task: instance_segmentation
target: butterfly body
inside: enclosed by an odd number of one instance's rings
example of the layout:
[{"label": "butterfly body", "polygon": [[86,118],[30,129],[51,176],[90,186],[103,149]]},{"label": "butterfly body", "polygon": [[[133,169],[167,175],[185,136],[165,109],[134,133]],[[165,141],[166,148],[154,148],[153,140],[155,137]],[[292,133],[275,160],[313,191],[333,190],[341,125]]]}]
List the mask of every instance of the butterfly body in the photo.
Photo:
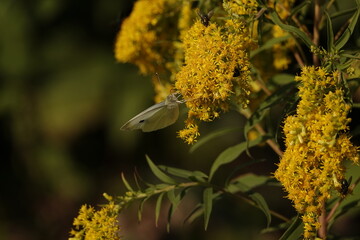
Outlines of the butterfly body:
[{"label": "butterfly body", "polygon": [[137,115],[131,119],[121,127],[121,130],[133,130],[140,129],[144,132],[149,132],[158,130],[166,127],[176,122],[178,118],[179,114],[179,104],[183,102],[178,100],[175,94],[170,94],[164,101],[156,104],[150,107]]}]

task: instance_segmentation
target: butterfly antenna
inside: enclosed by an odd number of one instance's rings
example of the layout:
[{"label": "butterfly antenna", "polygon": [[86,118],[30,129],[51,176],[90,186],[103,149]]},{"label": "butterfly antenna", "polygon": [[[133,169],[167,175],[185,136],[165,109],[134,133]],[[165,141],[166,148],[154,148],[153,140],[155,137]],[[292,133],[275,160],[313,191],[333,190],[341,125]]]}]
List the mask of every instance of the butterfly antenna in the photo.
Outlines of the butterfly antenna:
[{"label": "butterfly antenna", "polygon": [[155,74],[160,85],[164,88],[166,87],[162,84],[162,83],[160,79],[159,74],[156,72]]}]

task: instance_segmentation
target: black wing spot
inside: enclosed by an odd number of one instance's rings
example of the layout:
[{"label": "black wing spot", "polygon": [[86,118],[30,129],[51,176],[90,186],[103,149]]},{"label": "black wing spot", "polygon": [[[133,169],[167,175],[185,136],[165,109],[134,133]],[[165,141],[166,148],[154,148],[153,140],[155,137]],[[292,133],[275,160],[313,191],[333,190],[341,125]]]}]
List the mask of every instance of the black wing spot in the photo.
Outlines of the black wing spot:
[{"label": "black wing spot", "polygon": [[141,123],[145,122],[145,120],[140,120],[139,123]]}]

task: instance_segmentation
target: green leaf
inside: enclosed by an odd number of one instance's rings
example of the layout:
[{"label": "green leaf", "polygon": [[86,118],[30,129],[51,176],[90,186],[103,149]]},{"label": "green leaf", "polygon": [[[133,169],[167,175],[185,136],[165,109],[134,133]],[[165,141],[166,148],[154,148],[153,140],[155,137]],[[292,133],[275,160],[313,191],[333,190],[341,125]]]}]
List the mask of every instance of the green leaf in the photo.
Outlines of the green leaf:
[{"label": "green leaf", "polygon": [[194,171],[193,174],[193,176],[188,179],[193,180],[195,180],[199,182],[206,182],[208,178],[208,176],[204,173],[200,171]]},{"label": "green leaf", "polygon": [[339,50],[346,44],[353,32],[357,23],[360,13],[360,8],[359,1],[355,1],[357,2],[357,9],[353,16],[351,18],[349,25],[340,37],[335,43],[335,49]]},{"label": "green leaf", "polygon": [[191,224],[192,223],[204,213],[204,208],[203,210],[202,204],[197,204],[194,208],[188,215],[184,220],[184,223],[187,222]]},{"label": "green leaf", "polygon": [[327,18],[327,49],[329,52],[332,48],[334,44],[334,35],[333,31],[332,22],[330,17],[327,11],[324,11]]},{"label": "green leaf", "polygon": [[216,159],[211,167],[209,177],[209,181],[211,180],[214,174],[220,166],[230,163],[240,156],[240,154],[249,148],[254,146],[262,142],[263,138],[262,139],[261,137],[249,142],[243,142],[234,146],[228,148],[221,153],[220,154]]},{"label": "green leaf", "polygon": [[298,5],[291,9],[291,12],[289,17],[291,17],[295,15],[300,11],[306,6],[310,5],[311,3],[311,1],[309,0],[305,0],[307,1],[303,1],[298,4]]},{"label": "green leaf", "polygon": [[204,226],[205,230],[207,229],[211,213],[212,209],[213,193],[213,188],[211,187],[207,187],[209,188],[204,189],[203,194],[204,212]]},{"label": "green leaf", "polygon": [[206,174],[200,171],[191,171],[183,169],[176,168],[162,165],[157,166],[162,170],[172,175],[183,178],[191,180],[195,179],[202,182],[205,182],[205,178],[206,180],[208,177]]},{"label": "green leaf", "polygon": [[[192,223],[193,222],[203,214],[204,214],[204,209],[203,204],[199,203],[194,208],[184,220],[184,222]],[[212,199],[213,201],[219,198],[222,194],[221,192],[217,192],[212,194]]]},{"label": "green leaf", "polygon": [[291,35],[288,35],[280,37],[276,38],[273,38],[264,43],[261,47],[254,50],[250,52],[250,58],[251,58],[263,51],[269,49],[275,44],[285,41],[291,37]]},{"label": "green leaf", "polygon": [[355,55],[345,53],[341,53],[341,57],[343,57],[353,59],[360,60],[360,57]]},{"label": "green leaf", "polygon": [[344,10],[339,10],[333,13],[332,12],[331,19],[334,19],[338,17],[344,16],[348,14],[356,11],[357,9],[357,7],[353,8]]},{"label": "green leaf", "polygon": [[184,189],[178,194],[177,195],[175,189],[173,189],[167,192],[167,196],[171,204],[168,212],[168,216],[167,231],[171,230],[170,229],[170,225],[171,219],[173,215],[179,204],[184,196],[187,189]]},{"label": "green leaf", "polygon": [[249,174],[242,175],[232,180],[230,184],[226,187],[227,191],[234,193],[241,191],[244,192],[251,190],[254,188],[264,185],[269,182],[270,178],[271,177],[266,176],[258,175],[251,173],[247,173]]},{"label": "green leaf", "polygon": [[272,78],[271,78],[274,83],[281,86],[284,85],[289,84],[293,82],[294,82],[294,78],[295,76],[291,74],[282,73],[274,75]]},{"label": "green leaf", "polygon": [[165,183],[172,184],[177,184],[177,182],[172,178],[167,175],[163,172],[152,162],[150,158],[146,155],[146,158],[149,166],[154,175],[160,180]]},{"label": "green leaf", "polygon": [[281,237],[279,240],[299,240],[303,233],[303,228],[304,226],[301,220],[299,215],[298,215],[290,226]]},{"label": "green leaf", "polygon": [[190,153],[194,152],[196,150],[202,146],[209,141],[224,135],[228,133],[229,133],[240,130],[242,129],[240,128],[236,127],[238,128],[226,128],[215,131],[211,133],[204,137],[203,137],[190,148]]},{"label": "green leaf", "polygon": [[156,202],[155,213],[155,224],[157,228],[158,225],[158,221],[161,209],[161,206],[164,194],[166,193],[164,192],[163,192],[160,194],[159,195]]},{"label": "green leaf", "polygon": [[[240,170],[244,168],[257,163],[264,162],[267,160],[265,159],[253,159],[255,160],[245,162],[237,166],[233,169],[232,170],[230,174],[229,172],[227,179],[226,177],[225,184],[223,185],[228,186],[230,182],[231,185],[232,184],[238,180],[238,178],[235,178],[234,180],[233,176]],[[264,138],[264,142],[266,140],[265,136]],[[241,177],[243,177],[242,175]]]},{"label": "green leaf", "polygon": [[[247,174],[237,178],[236,180],[232,182],[226,187],[226,191],[230,193],[235,194],[238,192],[242,192],[245,193],[251,191],[253,188],[264,185],[266,183],[267,183],[270,178],[265,176],[260,176],[253,174]],[[268,228],[271,222],[271,215],[270,210],[265,200],[260,193],[251,192],[251,193],[247,195],[254,201],[259,208],[264,214],[267,220],[267,226]]]},{"label": "green leaf", "polygon": [[306,34],[296,27],[289,25],[283,23],[277,14],[274,10],[271,10],[269,13],[271,20],[280,27],[284,30],[291,33],[295,35],[299,38],[310,48],[313,44],[311,40]]},{"label": "green leaf", "polygon": [[162,190],[169,187],[169,186],[173,186],[173,185],[161,183],[162,184],[155,184],[157,185],[151,184],[147,184],[148,187],[144,190],[143,190],[146,195],[153,195],[156,191],[161,190]]},{"label": "green leaf", "polygon": [[244,129],[244,135],[246,140],[247,138],[247,133],[266,116],[267,112],[267,109],[281,102],[285,102],[284,99],[288,99],[287,98],[292,95],[290,94],[293,90],[296,85],[296,82],[292,82],[290,83],[285,85],[280,88],[275,92],[264,100],[255,111],[245,124]]},{"label": "green leaf", "polygon": [[257,193],[253,193],[249,195],[250,198],[255,201],[257,205],[260,209],[265,214],[267,221],[267,227],[269,227],[271,222],[271,215],[270,210],[265,200],[261,194]]},{"label": "green leaf", "polygon": [[138,221],[140,222],[142,218],[142,214],[144,203],[151,197],[149,196],[141,200],[138,210]]},{"label": "green leaf", "polygon": [[123,182],[125,186],[128,191],[134,192],[134,191],[130,185],[127,181],[123,173],[121,173],[121,177]]}]

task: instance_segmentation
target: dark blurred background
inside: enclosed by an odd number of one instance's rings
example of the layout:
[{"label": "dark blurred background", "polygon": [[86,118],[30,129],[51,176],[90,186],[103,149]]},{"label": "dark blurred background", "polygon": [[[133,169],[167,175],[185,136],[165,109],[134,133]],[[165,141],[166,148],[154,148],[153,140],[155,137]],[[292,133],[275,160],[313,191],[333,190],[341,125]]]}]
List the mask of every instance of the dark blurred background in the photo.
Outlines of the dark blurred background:
[{"label": "dark blurred background", "polygon": [[[42,0],[0,0],[0,218],[0,239],[18,240],[67,239],[73,220],[82,204],[98,205],[106,202],[102,196],[103,191],[113,195],[120,195],[125,191],[120,178],[121,171],[131,180],[135,168],[146,179],[152,181],[144,156],[148,154],[154,162],[187,169],[208,171],[211,163],[224,148],[239,142],[242,138],[242,132],[235,132],[209,144],[206,149],[201,149],[189,155],[189,147],[176,136],[176,131],[181,129],[184,116],[173,126],[153,133],[123,132],[119,130],[122,124],[142,110],[152,105],[154,95],[149,77],[141,76],[135,66],[116,63],[113,54],[114,41],[121,22],[131,11],[133,1],[105,0],[100,1]],[[168,235],[163,218],[159,227],[155,227],[153,201],[145,206],[143,221],[138,225],[136,218],[136,206],[125,211],[120,219],[125,239],[240,239],[258,239],[257,232],[266,226],[266,220],[260,211],[232,200],[223,200],[216,206],[207,232],[203,231],[202,219],[191,225],[185,225],[181,222],[193,205],[199,201],[198,194],[194,192],[182,205],[175,218],[173,229]],[[264,192],[271,207],[289,216],[294,213],[288,201],[281,197],[281,188],[275,187]],[[202,134],[226,126],[240,127],[244,118],[231,111],[214,123],[202,126]],[[276,169],[274,164],[279,158],[265,147],[260,154],[272,160],[255,168],[257,173],[268,174]],[[260,239],[271,239],[263,235]],[[162,212],[166,220],[166,211]]]},{"label": "dark blurred background", "polygon": [[[1,155],[0,180],[0,239],[18,240],[49,239],[66,239],[71,228],[72,222],[82,204],[96,205],[107,202],[102,197],[103,191],[117,196],[124,192],[119,173],[123,172],[131,179],[136,168],[143,176],[150,175],[146,165],[144,155],[149,154],[153,161],[178,167],[208,170],[209,163],[226,145],[237,142],[239,137],[229,137],[213,150],[200,151],[196,154],[188,155],[189,147],[176,137],[176,132],[182,128],[182,118],[178,124],[157,132],[144,134],[139,131],[122,133],[119,129],[123,123],[142,110],[153,104],[153,92],[150,78],[141,76],[136,68],[131,65],[119,64],[114,61],[113,50],[114,41],[122,20],[131,12],[133,2],[110,0],[95,1],[37,0],[33,1],[21,0],[0,0],[0,150]],[[128,210],[122,222],[127,239],[176,239],[186,234],[174,233],[166,234],[164,225],[156,228],[153,219],[153,208],[150,202],[147,208],[149,213],[140,226],[136,222],[136,211]],[[203,156],[205,152],[212,156],[209,160]]]}]

